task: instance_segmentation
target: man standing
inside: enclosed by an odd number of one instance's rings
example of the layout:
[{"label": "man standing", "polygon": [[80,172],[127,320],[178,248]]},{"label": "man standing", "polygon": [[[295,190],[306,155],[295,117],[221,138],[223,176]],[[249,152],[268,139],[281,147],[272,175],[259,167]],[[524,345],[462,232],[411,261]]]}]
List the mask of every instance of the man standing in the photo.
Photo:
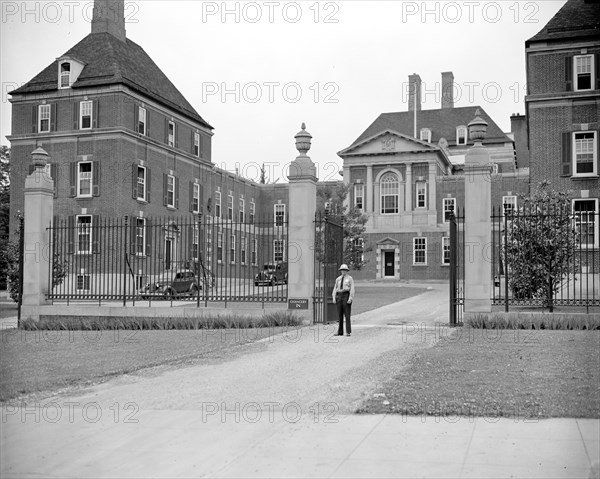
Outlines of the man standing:
[{"label": "man standing", "polygon": [[334,301],[335,301],[337,310],[339,326],[337,336],[343,336],[343,327],[344,315],[346,320],[346,328],[347,336],[351,336],[351,307],[355,292],[353,279],[349,274],[349,269],[346,264],[342,264],[339,269],[342,273],[336,280],[332,295]]}]

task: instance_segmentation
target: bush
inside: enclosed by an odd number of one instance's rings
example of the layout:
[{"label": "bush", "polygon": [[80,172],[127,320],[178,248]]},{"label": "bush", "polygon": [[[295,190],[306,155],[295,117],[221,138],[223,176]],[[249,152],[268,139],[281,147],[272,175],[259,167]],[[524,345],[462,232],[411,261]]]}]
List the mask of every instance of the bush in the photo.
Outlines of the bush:
[{"label": "bush", "polygon": [[493,313],[489,314],[479,313],[465,320],[465,326],[478,329],[530,329],[539,330],[543,329],[548,330],[600,330],[600,314],[568,314],[556,313],[552,314],[512,313]]}]

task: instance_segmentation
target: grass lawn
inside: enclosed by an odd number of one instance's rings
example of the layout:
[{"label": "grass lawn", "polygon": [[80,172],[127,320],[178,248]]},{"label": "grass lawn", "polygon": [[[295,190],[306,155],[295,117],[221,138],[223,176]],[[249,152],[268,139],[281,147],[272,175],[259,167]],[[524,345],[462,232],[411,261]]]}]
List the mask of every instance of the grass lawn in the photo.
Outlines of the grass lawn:
[{"label": "grass lawn", "polygon": [[352,316],[365,312],[427,292],[425,288],[419,288],[395,285],[385,286],[374,284],[360,284],[355,287],[355,300],[352,306]]},{"label": "grass lawn", "polygon": [[359,409],[359,413],[400,413],[409,415],[512,417],[516,418],[565,417],[600,418],[600,331],[493,330],[457,328],[452,334],[432,347],[416,352],[408,368],[378,389]]}]

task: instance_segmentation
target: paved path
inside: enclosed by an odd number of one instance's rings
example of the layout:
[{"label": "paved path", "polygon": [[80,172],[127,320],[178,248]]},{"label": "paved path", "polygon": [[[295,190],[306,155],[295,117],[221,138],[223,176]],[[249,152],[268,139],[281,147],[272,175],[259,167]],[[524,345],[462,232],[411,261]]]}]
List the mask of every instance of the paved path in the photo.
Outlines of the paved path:
[{"label": "paved path", "polygon": [[406,366],[413,352],[433,345],[448,330],[439,322],[447,322],[445,285],[432,285],[429,292],[355,317],[353,336],[340,338],[332,336],[334,328],[307,328],[263,340],[266,346],[224,363],[163,370],[159,368],[121,377],[86,390],[57,395],[23,408],[5,406],[2,411],[1,475],[7,477],[341,477],[586,477],[593,463],[599,459],[599,420],[547,420],[528,423],[522,420],[449,419],[377,415],[353,416],[354,408],[383,381]]}]

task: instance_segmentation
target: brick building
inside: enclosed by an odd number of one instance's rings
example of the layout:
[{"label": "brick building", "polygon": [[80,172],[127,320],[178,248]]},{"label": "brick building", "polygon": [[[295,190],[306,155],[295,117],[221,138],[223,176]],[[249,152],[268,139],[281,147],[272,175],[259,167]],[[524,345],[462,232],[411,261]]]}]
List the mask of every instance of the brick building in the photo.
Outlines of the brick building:
[{"label": "brick building", "polygon": [[[548,179],[554,189],[571,192],[573,212],[599,212],[600,184],[600,164],[598,156],[599,137],[600,81],[600,2],[589,0],[569,0],[540,32],[525,42],[527,73],[527,95],[525,101],[529,142],[531,181],[532,185]],[[592,215],[581,214],[580,228],[588,251],[599,249],[599,225]]]}]

